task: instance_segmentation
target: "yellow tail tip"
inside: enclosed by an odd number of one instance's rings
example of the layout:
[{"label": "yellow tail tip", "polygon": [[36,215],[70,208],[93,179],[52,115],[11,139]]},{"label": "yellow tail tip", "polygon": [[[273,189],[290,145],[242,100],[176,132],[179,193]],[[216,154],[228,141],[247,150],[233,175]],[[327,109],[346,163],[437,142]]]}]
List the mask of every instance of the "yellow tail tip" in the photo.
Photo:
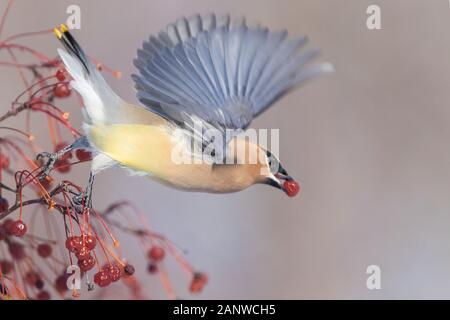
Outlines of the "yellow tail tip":
[{"label": "yellow tail tip", "polygon": [[65,24],[61,24],[60,27],[61,31],[64,32],[68,32],[68,29],[66,25]]},{"label": "yellow tail tip", "polygon": [[55,35],[58,39],[61,39],[62,38],[62,34],[59,29],[55,28],[54,27],[53,31]]}]

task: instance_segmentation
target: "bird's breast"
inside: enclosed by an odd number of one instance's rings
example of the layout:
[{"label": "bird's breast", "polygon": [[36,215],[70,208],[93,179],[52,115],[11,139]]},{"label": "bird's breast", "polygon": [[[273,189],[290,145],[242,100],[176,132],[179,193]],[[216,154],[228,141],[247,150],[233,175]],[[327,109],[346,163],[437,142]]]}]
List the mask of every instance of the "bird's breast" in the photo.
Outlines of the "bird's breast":
[{"label": "bird's breast", "polygon": [[205,162],[201,163],[183,162],[179,159],[190,159],[192,155],[189,141],[177,136],[172,127],[161,125],[121,124],[114,124],[110,125],[96,125],[91,127],[89,131],[89,138],[93,145],[123,166],[133,170],[146,173],[154,179],[179,189],[220,193],[239,191],[251,185],[254,181],[241,166],[226,165],[220,166],[220,169],[213,169],[213,165]]},{"label": "bird's breast", "polygon": [[210,163],[180,163],[180,158],[191,158],[190,149],[187,145],[183,146],[183,142],[174,137],[174,132],[169,126],[158,126],[134,124],[113,124],[111,125],[96,125],[91,127],[89,131],[89,137],[94,146],[122,165],[136,171],[148,173],[152,178],[176,188],[195,191],[203,191],[220,193],[237,191],[248,186],[247,182],[243,183],[229,175],[224,174],[216,175]]},{"label": "bird's breast", "polygon": [[158,174],[163,171],[167,163],[167,158],[171,148],[170,138],[167,131],[163,126],[157,126],[133,124],[114,124],[110,125],[97,125],[90,127],[89,134],[90,140],[100,151],[106,154],[116,161],[125,166],[135,170],[146,172],[150,174]]}]

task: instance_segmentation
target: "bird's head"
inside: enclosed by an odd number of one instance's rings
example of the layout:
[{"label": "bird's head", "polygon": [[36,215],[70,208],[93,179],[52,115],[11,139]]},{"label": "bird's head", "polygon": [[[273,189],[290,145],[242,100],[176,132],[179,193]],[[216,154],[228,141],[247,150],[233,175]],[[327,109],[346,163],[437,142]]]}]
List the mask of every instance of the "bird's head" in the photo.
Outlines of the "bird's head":
[{"label": "bird's head", "polygon": [[293,197],[299,193],[300,187],[298,183],[288,173],[285,169],[281,164],[277,157],[267,150],[262,150],[264,153],[265,163],[261,163],[262,168],[261,169],[262,183],[275,187],[284,191],[289,197]]},{"label": "bird's head", "polygon": [[230,165],[221,166],[221,170],[228,170],[223,176],[231,177],[234,182],[238,181],[238,189],[242,189],[256,183],[269,185],[281,190],[291,197],[297,195],[300,190],[300,186],[288,173],[274,154],[257,144],[248,141],[245,139],[235,138],[230,141],[228,150],[231,151],[231,163],[237,163],[237,165],[229,166]]}]

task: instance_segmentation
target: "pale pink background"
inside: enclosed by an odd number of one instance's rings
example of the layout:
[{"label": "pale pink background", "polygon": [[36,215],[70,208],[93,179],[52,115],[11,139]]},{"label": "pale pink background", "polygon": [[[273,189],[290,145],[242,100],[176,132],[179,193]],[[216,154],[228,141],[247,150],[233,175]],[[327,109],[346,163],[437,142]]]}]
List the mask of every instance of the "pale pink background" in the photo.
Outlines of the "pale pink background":
[{"label": "pale pink background", "polygon": [[[108,78],[109,84],[128,100],[136,103],[130,75],[135,70],[131,62],[142,40],[182,15],[214,12],[241,15],[275,29],[287,28],[292,35],[309,34],[313,46],[322,48],[322,59],[332,62],[337,70],[334,74],[314,82],[284,98],[253,123],[256,128],[280,128],[282,163],[300,181],[303,189],[299,197],[290,199],[275,189],[259,185],[237,194],[215,195],[174,191],[143,178],[129,177],[123,171],[113,170],[100,174],[95,185],[94,202],[100,209],[119,197],[130,199],[145,210],[154,227],[188,250],[188,258],[196,267],[209,273],[210,283],[200,298],[275,298],[279,299],[308,298],[450,298],[450,33],[450,6],[447,0],[422,1],[418,0],[374,1],[349,0],[319,1],[280,0],[228,1],[196,0],[86,1],[18,1],[13,8],[4,34],[49,28],[65,21],[68,4],[79,4],[82,10],[82,30],[74,32],[89,54],[122,71],[125,76],[120,80]],[[4,111],[16,93],[19,83],[15,72],[1,69],[0,99]],[[376,3],[382,8],[382,31],[369,31],[366,27],[366,7]],[[365,269],[373,263],[382,268],[382,290],[367,291]],[[187,279],[171,262],[171,273],[181,297],[190,298],[186,291]],[[58,44],[50,35],[29,42],[53,56]],[[162,296],[159,281],[140,270],[153,298]],[[134,250],[133,243],[125,241],[129,255],[142,270],[145,265],[141,253]],[[88,168],[85,164],[72,173],[71,177],[81,183],[87,180]],[[80,126],[81,116],[75,112],[73,122]],[[45,132],[35,123],[36,134]]]}]

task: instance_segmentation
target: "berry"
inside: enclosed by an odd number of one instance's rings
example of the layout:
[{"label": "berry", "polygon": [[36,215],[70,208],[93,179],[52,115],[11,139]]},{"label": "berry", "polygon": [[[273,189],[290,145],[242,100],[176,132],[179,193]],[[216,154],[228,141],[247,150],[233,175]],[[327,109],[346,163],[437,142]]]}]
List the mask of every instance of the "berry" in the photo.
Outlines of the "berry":
[{"label": "berry", "polygon": [[32,271],[30,271],[26,273],[25,278],[26,282],[30,285],[34,285],[39,278],[39,276],[36,272]]},{"label": "berry", "polygon": [[149,258],[155,261],[161,261],[165,256],[165,252],[163,248],[159,246],[152,246],[148,253]]},{"label": "berry", "polygon": [[17,237],[22,237],[26,234],[27,230],[27,227],[25,223],[24,224],[22,220],[19,220],[12,222],[9,228],[10,235],[11,234]]},{"label": "berry", "polygon": [[[64,142],[61,142],[55,145],[54,151],[56,152],[60,151],[68,146],[68,143]],[[71,152],[67,152],[58,158],[60,159],[58,160],[62,159],[67,160],[67,159],[71,159],[73,155],[72,154]]]},{"label": "berry", "polygon": [[9,158],[5,155],[4,154],[0,154],[0,170],[1,168],[5,169],[9,168],[10,162]]},{"label": "berry", "polygon": [[110,273],[105,270],[101,270],[94,275],[94,281],[98,286],[103,287],[108,286],[112,281],[112,280],[109,274]]},{"label": "berry", "polygon": [[81,249],[76,251],[75,254],[77,258],[81,260],[86,259],[90,256],[90,250],[85,246],[84,245]]},{"label": "berry", "polygon": [[92,156],[92,153],[83,149],[77,149],[75,152],[76,156],[79,161],[87,161],[91,160]]},{"label": "berry", "polygon": [[207,283],[208,279],[207,275],[203,273],[195,273],[190,286],[190,291],[193,293],[199,293]]},{"label": "berry", "polygon": [[135,269],[133,265],[129,264],[128,264],[124,267],[124,271],[125,275],[130,276],[134,274],[135,273]]},{"label": "berry", "polygon": [[69,275],[63,274],[59,276],[58,276],[55,281],[55,287],[58,292],[62,293],[68,290],[67,284],[68,276]]},{"label": "berry", "polygon": [[81,250],[83,246],[82,240],[81,237],[76,236],[72,236],[67,238],[65,244],[66,248],[71,252],[75,252]]},{"label": "berry", "polygon": [[66,173],[70,171],[71,167],[71,163],[66,159],[60,159],[55,162],[55,170],[56,170],[61,173]]},{"label": "berry", "polygon": [[78,260],[78,263],[77,263],[80,268],[81,271],[85,272],[91,270],[95,265],[95,259],[93,256],[89,255],[86,259],[82,259]]},{"label": "berry", "polygon": [[43,290],[44,291],[40,291],[37,295],[36,298],[39,300],[50,300],[50,295],[47,291]]},{"label": "berry", "polygon": [[35,283],[35,287],[40,290],[42,290],[45,284],[43,280],[42,279],[38,279]]},{"label": "berry", "polygon": [[22,244],[15,242],[10,242],[8,248],[11,255],[14,259],[19,260],[23,259],[26,256],[25,251],[25,250]]},{"label": "berry", "polygon": [[283,188],[286,193],[289,197],[293,197],[299,193],[300,187],[298,183],[296,181],[292,180],[286,180],[283,185]]},{"label": "berry", "polygon": [[9,204],[6,198],[0,197],[0,213],[7,212],[5,211],[9,208]]},{"label": "berry", "polygon": [[55,75],[58,80],[62,82],[63,81],[66,79],[65,74],[65,70],[63,69],[59,69],[58,71],[57,69],[56,75]]},{"label": "berry", "polygon": [[8,234],[11,232],[9,231],[11,226],[13,222],[13,220],[11,219],[6,219],[3,224],[3,226]]},{"label": "berry", "polygon": [[28,101],[28,105],[34,110],[39,110],[42,105],[42,101],[41,98],[37,97],[35,97]]},{"label": "berry", "polygon": [[90,235],[85,235],[84,238],[84,244],[88,250],[94,250],[96,246],[96,238],[94,236]]},{"label": "berry", "polygon": [[110,265],[105,268],[106,271],[108,272],[112,282],[116,282],[117,281],[121,278],[122,274],[122,272],[120,268],[116,265]]},{"label": "berry", "polygon": [[0,260],[1,272],[4,274],[8,274],[12,271],[13,267],[13,264],[10,262],[6,260],[2,260],[1,262]]},{"label": "berry", "polygon": [[45,244],[40,244],[37,249],[37,251],[40,257],[45,258],[49,257],[52,253],[52,247],[48,244],[43,243]]},{"label": "berry", "polygon": [[155,264],[151,263],[149,264],[147,269],[149,273],[154,274],[158,272],[158,266]]},{"label": "berry", "polygon": [[67,84],[63,83],[59,83],[54,87],[53,91],[54,95],[59,98],[64,98],[70,96],[71,92],[71,90]]}]

